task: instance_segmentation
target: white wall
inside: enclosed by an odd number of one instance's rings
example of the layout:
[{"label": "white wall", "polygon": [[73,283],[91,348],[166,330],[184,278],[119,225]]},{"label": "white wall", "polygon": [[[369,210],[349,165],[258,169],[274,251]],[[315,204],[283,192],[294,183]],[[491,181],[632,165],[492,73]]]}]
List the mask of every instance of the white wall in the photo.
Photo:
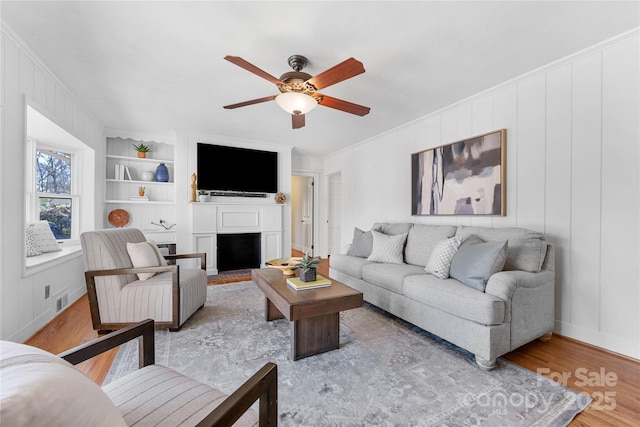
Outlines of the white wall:
[{"label": "white wall", "polygon": [[[476,225],[500,227],[517,226],[544,232],[548,240],[557,246],[556,273],[556,332],[640,359],[640,179],[639,36],[636,30],[470,98],[325,159],[325,174],[342,171],[342,243],[350,243],[354,226],[367,230],[375,221],[410,221],[419,223]],[[410,153],[502,128],[507,128],[507,217],[411,217]]]},{"label": "white wall", "polygon": [[[1,90],[2,114],[0,157],[1,170],[0,175],[0,300],[1,313],[0,338],[22,342],[55,316],[52,304],[53,296],[62,291],[68,292],[70,303],[86,292],[81,258],[75,258],[66,262],[30,275],[24,273],[24,255],[25,191],[24,187],[25,169],[25,100],[58,125],[93,149],[96,159],[104,159],[105,149],[102,125],[80,104],[39,60],[3,25],[0,39],[2,86]],[[82,219],[83,228],[93,228],[95,224],[102,224],[104,216],[104,162],[98,160],[95,170],[95,181],[100,184],[86,195],[94,206],[94,216]],[[52,298],[44,299],[44,284],[51,284]]]}]

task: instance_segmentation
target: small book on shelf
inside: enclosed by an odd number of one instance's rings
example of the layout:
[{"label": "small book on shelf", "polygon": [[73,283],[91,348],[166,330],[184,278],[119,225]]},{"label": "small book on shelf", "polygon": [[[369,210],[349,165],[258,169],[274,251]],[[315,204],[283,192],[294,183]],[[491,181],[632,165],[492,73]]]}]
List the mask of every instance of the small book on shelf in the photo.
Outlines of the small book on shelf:
[{"label": "small book on shelf", "polygon": [[149,200],[148,196],[130,196],[130,198],[129,199],[133,201],[149,201]]},{"label": "small book on shelf", "polygon": [[331,286],[331,280],[320,275],[316,275],[316,281],[307,282],[301,281],[299,277],[286,278],[286,281],[289,286],[296,290],[302,290],[319,288]]}]

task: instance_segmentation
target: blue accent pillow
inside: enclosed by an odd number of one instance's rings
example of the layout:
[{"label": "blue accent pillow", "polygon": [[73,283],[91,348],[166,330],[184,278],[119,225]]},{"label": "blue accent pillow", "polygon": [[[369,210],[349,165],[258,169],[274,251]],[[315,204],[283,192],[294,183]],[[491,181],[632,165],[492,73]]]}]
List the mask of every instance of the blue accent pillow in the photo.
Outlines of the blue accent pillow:
[{"label": "blue accent pillow", "polygon": [[450,269],[449,276],[474,289],[484,292],[488,281],[491,275],[502,270],[506,261],[507,253],[507,241],[491,242],[485,243],[474,235],[470,235],[462,244],[452,259]]}]

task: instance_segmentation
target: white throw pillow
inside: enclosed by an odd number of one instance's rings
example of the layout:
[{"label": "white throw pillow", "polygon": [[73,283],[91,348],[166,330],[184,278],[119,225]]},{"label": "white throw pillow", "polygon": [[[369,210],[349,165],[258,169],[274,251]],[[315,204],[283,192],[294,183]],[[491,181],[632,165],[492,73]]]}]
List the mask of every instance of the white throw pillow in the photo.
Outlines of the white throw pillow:
[{"label": "white throw pillow", "polygon": [[466,285],[479,291],[484,292],[488,281],[491,276],[503,269],[507,257],[508,245],[508,241],[484,242],[474,234],[468,236],[457,252],[452,260],[450,270],[450,277],[457,280]]},{"label": "white throw pillow", "polygon": [[33,224],[28,224],[26,227],[25,237],[26,255],[28,257],[37,256],[43,254],[38,250],[38,246],[33,232]]},{"label": "white throw pillow", "polygon": [[49,225],[48,221],[45,220],[41,221],[35,221],[27,224],[30,233],[35,245],[37,251],[43,253],[54,252],[62,250],[57,242]]},{"label": "white throw pillow", "polygon": [[374,262],[388,263],[403,264],[403,251],[407,236],[407,233],[404,233],[396,235],[387,235],[371,229],[373,236],[373,244],[371,253],[367,259]]},{"label": "white throw pillow", "polygon": [[453,237],[441,241],[437,244],[432,253],[425,268],[425,271],[441,279],[446,279],[449,277],[449,273],[451,262],[462,242],[462,237]]},{"label": "white throw pillow", "polygon": [[0,419],[5,426],[122,426],[126,425],[119,411],[99,386],[69,363],[54,355],[33,347],[3,340],[0,345],[2,349],[0,356],[0,383],[2,384],[0,396]]},{"label": "white throw pillow", "polygon": [[[146,242],[135,243],[127,242],[127,250],[133,265],[135,268],[150,267],[166,266],[167,264],[166,260],[161,254],[157,246],[153,242],[144,241]],[[154,276],[157,273],[137,273],[139,280],[146,280]]]}]

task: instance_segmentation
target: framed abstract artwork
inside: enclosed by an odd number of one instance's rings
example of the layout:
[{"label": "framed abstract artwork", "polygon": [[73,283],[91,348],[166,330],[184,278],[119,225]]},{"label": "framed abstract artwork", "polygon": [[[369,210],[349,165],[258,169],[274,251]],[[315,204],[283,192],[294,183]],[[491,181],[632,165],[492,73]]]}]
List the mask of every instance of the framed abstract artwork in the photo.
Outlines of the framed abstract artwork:
[{"label": "framed abstract artwork", "polygon": [[487,215],[502,216],[506,215],[505,187],[506,173],[506,128],[415,153],[411,154],[412,206],[412,215]]}]

